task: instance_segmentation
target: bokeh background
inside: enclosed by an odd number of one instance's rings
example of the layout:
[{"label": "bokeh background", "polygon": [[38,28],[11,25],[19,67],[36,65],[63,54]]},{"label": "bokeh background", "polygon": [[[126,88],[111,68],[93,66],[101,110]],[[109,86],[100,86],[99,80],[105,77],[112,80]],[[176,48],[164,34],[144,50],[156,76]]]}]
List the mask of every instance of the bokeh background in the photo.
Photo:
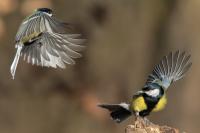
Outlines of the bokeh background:
[{"label": "bokeh background", "polygon": [[[3,133],[123,133],[126,125],[133,123],[133,117],[119,125],[115,123],[110,119],[107,111],[97,108],[95,105],[101,102],[105,103],[116,103],[129,101],[132,95],[144,85],[146,78],[151,71],[153,67],[162,57],[171,51],[184,50],[192,54],[193,65],[185,78],[172,85],[168,92],[169,101],[166,109],[158,113],[154,113],[148,118],[153,122],[163,125],[167,125],[178,128],[189,133],[197,133],[200,129],[199,125],[200,115],[199,85],[200,81],[200,22],[200,1],[196,0],[101,0],[0,0],[0,132]],[[68,66],[65,70],[59,69],[44,68],[33,66],[21,60],[16,73],[16,79],[12,80],[9,70],[15,54],[14,41],[16,32],[23,18],[39,7],[49,7],[53,9],[57,17],[61,20],[75,24],[77,29],[88,39],[86,44],[87,48],[82,52],[83,58],[76,60],[77,64],[74,66]]]}]

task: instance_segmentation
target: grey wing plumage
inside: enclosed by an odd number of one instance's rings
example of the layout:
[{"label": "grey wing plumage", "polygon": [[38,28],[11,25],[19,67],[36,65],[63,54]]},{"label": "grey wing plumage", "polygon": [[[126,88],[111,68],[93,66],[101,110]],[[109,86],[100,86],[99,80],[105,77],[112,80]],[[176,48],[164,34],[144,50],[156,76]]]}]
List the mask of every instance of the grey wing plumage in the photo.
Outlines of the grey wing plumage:
[{"label": "grey wing plumage", "polygon": [[45,16],[46,20],[47,19],[52,30],[54,32],[62,34],[71,33],[74,29],[73,25],[71,24],[70,24],[63,22],[52,16],[52,17]]},{"label": "grey wing plumage", "polygon": [[52,67],[56,68],[58,66],[61,68],[65,68],[65,63],[70,64],[75,64],[74,58],[80,58],[81,56],[80,52],[79,54],[78,52],[85,48],[83,47],[85,46],[79,44],[82,44],[84,41],[84,39],[82,39],[76,38],[80,35],[76,34],[68,34],[70,35],[64,34],[52,33],[48,32],[44,32],[41,36],[34,44],[26,46],[24,46],[21,52],[24,57],[24,60],[27,60],[27,62],[38,65],[43,66]]},{"label": "grey wing plumage", "polygon": [[48,32],[52,32],[64,34],[67,33],[67,30],[70,29],[70,26],[65,23],[60,21],[53,16],[49,16],[48,14],[40,12],[35,12],[30,16],[25,19],[20,26],[16,35],[16,36],[15,40],[18,41],[25,37],[25,36],[29,36],[31,34],[35,33]]},{"label": "grey wing plumage", "polygon": [[25,19],[20,26],[17,32],[15,40],[18,41],[19,41],[26,36],[28,36],[32,34],[37,32],[38,33],[42,32],[43,31],[44,31],[45,26],[45,22],[43,18],[44,15],[46,15],[38,12],[35,13]]},{"label": "grey wing plumage", "polygon": [[173,53],[171,52],[168,56],[164,56],[164,57],[159,64],[156,65],[153,70],[152,74],[149,75],[147,80],[146,85],[153,83],[157,83],[163,87],[163,88],[167,89],[170,85],[173,82],[178,80],[182,78],[191,66],[192,64],[190,61],[190,59],[191,55],[186,55],[185,52],[175,51],[177,52]]}]

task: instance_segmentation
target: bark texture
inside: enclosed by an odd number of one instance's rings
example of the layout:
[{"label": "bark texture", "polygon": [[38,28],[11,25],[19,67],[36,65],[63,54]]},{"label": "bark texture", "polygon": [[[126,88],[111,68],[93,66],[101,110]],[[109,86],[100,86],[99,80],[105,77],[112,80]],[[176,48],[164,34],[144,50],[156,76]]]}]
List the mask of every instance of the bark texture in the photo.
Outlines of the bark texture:
[{"label": "bark texture", "polygon": [[125,133],[179,133],[181,132],[177,129],[172,127],[166,126],[162,126],[154,124],[150,122],[147,123],[145,120],[141,119],[137,119],[134,123],[133,125],[128,125],[125,130]]}]

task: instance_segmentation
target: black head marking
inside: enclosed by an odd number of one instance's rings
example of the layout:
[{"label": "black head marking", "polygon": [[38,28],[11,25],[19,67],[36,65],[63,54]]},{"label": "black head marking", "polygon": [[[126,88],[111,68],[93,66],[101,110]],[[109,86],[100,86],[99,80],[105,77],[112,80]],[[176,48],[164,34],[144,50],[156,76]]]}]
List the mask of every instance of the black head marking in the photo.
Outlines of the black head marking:
[{"label": "black head marking", "polygon": [[51,9],[47,8],[38,8],[37,11],[46,12],[44,13],[52,14],[53,11]]}]

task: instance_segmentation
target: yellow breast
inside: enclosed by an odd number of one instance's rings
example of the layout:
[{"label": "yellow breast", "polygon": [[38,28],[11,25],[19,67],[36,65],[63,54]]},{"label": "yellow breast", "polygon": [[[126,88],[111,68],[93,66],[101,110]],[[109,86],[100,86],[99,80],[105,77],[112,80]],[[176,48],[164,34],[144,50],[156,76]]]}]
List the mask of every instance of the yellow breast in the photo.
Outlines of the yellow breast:
[{"label": "yellow breast", "polygon": [[166,107],[167,101],[166,95],[164,95],[159,101],[156,105],[154,109],[151,111],[156,112],[161,110],[164,109],[165,105]]},{"label": "yellow breast", "polygon": [[134,99],[133,100],[132,104],[132,108],[135,112],[139,112],[147,109],[147,106],[143,97],[141,96],[138,97]]}]

